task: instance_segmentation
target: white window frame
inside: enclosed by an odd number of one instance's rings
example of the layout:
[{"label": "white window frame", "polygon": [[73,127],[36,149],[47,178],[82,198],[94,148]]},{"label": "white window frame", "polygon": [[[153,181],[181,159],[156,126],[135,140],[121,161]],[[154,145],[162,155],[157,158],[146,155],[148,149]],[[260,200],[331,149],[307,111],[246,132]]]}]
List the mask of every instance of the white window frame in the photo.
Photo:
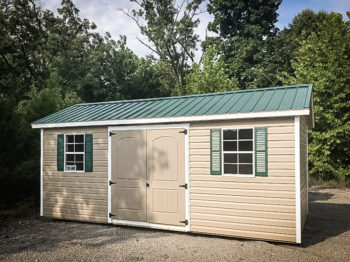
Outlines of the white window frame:
[{"label": "white window frame", "polygon": [[[229,128],[222,128],[221,131],[221,148],[222,148],[221,152],[222,162],[221,160],[222,170],[222,176],[242,177],[255,177],[255,129],[252,127],[233,127]],[[243,129],[251,129],[252,131],[252,135],[253,151],[224,151],[224,131],[227,130],[237,130],[237,136],[238,138],[238,131]],[[238,153],[236,154],[245,153],[252,153],[253,174],[235,174],[225,173],[224,170],[224,153]],[[239,140],[237,139],[237,149],[238,147],[238,142]],[[250,139],[246,139],[249,140],[250,142]]]},{"label": "white window frame", "polygon": [[[69,173],[85,173],[85,133],[66,133],[68,134],[64,134],[64,172]],[[83,148],[83,152],[79,152],[79,154],[83,153],[83,170],[66,170],[66,136],[68,136],[69,135],[83,135],[84,137]],[[69,155],[72,152],[68,152]],[[75,154],[74,152],[73,154]]]}]

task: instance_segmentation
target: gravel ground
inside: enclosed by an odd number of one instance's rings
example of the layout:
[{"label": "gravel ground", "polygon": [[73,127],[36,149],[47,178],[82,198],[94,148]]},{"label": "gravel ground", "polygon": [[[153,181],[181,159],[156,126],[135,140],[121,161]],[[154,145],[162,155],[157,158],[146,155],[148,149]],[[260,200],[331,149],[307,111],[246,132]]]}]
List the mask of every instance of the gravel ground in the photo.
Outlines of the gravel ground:
[{"label": "gravel ground", "polygon": [[301,246],[258,241],[208,236],[115,226],[84,223],[38,218],[33,218],[7,221],[0,224],[0,261],[164,261],[285,261],[350,261],[350,190],[332,189],[313,189],[310,193],[310,213],[303,234],[303,242]]}]

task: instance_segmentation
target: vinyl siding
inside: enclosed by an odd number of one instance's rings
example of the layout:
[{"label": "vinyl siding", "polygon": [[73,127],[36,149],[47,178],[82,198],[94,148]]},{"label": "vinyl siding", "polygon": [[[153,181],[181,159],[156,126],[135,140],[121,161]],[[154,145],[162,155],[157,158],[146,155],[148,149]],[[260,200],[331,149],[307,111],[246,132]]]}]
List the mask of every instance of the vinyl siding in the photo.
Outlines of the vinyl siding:
[{"label": "vinyl siding", "polygon": [[[107,222],[107,205],[108,201],[107,198],[108,190],[107,186],[108,156],[108,144],[107,127],[98,127],[94,128],[71,128],[49,129],[44,129],[43,176],[43,215],[49,217],[77,220],[96,222]],[[57,134],[82,133],[93,134],[93,172],[80,173],[62,172],[57,170]]]},{"label": "vinyl siding", "polygon": [[307,139],[307,130],[308,132],[307,120],[305,117],[301,117],[300,120],[300,181],[301,203],[301,231],[303,228],[306,220],[307,214],[308,198],[307,194],[308,192],[307,177],[308,161],[307,148],[308,144]]},{"label": "vinyl siding", "polygon": [[[248,238],[254,238],[279,241],[296,242],[295,203],[294,134],[294,118],[288,118],[254,119],[253,120],[225,121],[194,123],[190,123],[189,142],[189,156],[191,224],[191,231],[195,232],[234,236]],[[241,128],[244,127],[268,127],[268,177],[242,177],[211,175],[209,165],[210,161],[210,128]]]}]

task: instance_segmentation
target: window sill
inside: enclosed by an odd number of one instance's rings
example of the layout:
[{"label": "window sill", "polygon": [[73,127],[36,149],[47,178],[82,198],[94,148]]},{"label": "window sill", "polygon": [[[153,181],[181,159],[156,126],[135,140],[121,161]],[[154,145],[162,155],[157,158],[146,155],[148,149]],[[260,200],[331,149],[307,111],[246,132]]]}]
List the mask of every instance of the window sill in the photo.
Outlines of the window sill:
[{"label": "window sill", "polygon": [[250,175],[235,174],[222,174],[222,176],[231,177],[249,177],[247,178],[255,177],[255,175],[254,174]]}]

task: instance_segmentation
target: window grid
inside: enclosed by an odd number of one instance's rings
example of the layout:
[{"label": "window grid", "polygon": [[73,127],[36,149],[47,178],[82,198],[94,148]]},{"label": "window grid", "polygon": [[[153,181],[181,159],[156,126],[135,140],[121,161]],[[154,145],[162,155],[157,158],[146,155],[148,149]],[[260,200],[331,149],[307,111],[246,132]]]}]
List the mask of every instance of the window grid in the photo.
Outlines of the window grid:
[{"label": "window grid", "polygon": [[[223,175],[237,176],[241,176],[246,177],[254,176],[255,172],[255,168],[254,163],[255,165],[254,152],[255,147],[254,138],[254,128],[229,128],[225,129],[222,129],[222,165]],[[252,151],[243,151],[239,150],[239,142],[243,142],[245,141],[251,141],[252,143]],[[239,134],[241,129],[247,129],[252,130],[252,138],[250,139],[239,139]],[[239,170],[239,168],[240,164],[247,164],[252,165],[252,173],[250,174],[241,174]],[[237,165],[237,174],[229,173],[225,173],[225,164]],[[228,150],[224,150],[224,142],[236,142],[236,151]],[[225,139],[224,136],[224,131],[226,131],[227,130],[236,131],[236,139]],[[239,155],[241,154],[250,154],[251,156],[252,161],[250,163],[246,162],[242,162],[242,163],[239,161]],[[225,162],[225,154],[236,154],[237,160],[235,163],[229,162]]]},{"label": "window grid", "polygon": [[[75,133],[71,134],[65,134],[64,137],[64,171],[67,172],[85,172],[85,134],[81,133]],[[75,164],[82,164],[82,169],[70,170],[67,169],[67,163],[69,162]],[[80,136],[82,135],[84,139],[80,142],[75,142],[76,140],[76,136]],[[76,145],[82,145],[82,151],[80,151],[76,152]],[[69,145],[73,145],[73,152],[68,152],[67,148],[68,146]],[[69,161],[67,158],[68,155],[74,155],[74,160]],[[70,137],[68,136],[73,136],[73,142],[68,142],[67,137]],[[76,160],[78,154],[82,156],[82,160]]]}]

